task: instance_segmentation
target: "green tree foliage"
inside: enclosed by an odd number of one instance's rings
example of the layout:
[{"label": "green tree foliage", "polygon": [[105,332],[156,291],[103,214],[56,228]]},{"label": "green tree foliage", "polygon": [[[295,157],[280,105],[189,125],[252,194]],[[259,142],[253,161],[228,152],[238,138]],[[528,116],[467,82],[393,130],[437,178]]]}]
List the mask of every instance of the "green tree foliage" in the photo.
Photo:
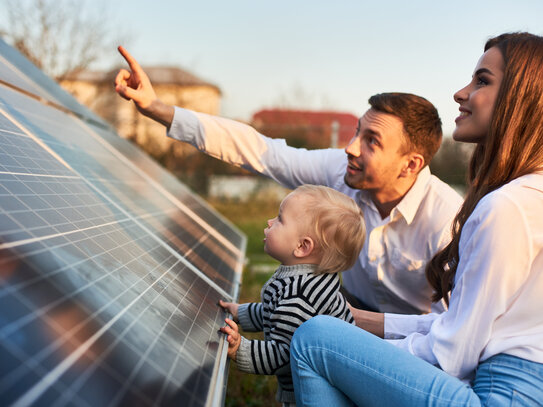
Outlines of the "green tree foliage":
[{"label": "green tree foliage", "polygon": [[469,161],[474,145],[465,143],[456,142],[451,138],[444,138],[443,142],[438,152],[434,157],[430,164],[431,172],[445,182],[451,185],[464,189],[466,185],[467,171]]}]

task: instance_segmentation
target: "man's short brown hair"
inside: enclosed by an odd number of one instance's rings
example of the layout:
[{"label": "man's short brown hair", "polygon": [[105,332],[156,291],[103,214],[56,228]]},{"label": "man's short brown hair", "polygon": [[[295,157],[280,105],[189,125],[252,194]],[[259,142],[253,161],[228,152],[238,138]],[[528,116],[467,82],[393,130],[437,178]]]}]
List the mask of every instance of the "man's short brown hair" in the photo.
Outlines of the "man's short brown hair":
[{"label": "man's short brown hair", "polygon": [[420,154],[424,157],[425,165],[429,164],[432,158],[439,148],[442,140],[442,133],[441,120],[435,106],[427,100],[419,96],[413,94],[412,93],[383,93],[374,95],[369,99],[369,103],[372,109],[398,117],[402,121],[406,139],[405,152],[416,152]]}]

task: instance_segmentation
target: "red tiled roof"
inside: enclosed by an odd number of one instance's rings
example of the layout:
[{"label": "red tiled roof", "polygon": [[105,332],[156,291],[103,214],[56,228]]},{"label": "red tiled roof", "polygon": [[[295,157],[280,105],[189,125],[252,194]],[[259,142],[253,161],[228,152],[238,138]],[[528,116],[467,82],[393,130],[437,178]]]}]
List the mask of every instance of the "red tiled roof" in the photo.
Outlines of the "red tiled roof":
[{"label": "red tiled roof", "polygon": [[[329,141],[333,122],[337,122],[339,126],[338,133],[338,147],[342,147],[346,146],[353,136],[357,125],[358,119],[356,116],[350,113],[330,111],[312,111],[298,110],[276,109],[265,109],[255,113],[252,118],[252,122],[254,126],[260,129],[272,129],[280,133],[280,129],[288,129],[303,128],[308,138],[315,137],[315,133],[319,133],[320,138],[326,137]],[[320,144],[326,144],[323,140]]]}]

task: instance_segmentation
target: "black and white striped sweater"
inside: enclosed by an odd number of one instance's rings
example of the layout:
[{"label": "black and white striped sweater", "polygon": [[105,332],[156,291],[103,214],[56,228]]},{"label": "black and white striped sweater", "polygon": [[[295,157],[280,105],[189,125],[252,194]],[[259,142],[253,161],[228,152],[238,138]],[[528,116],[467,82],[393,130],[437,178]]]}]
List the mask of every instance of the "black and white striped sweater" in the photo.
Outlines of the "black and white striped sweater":
[{"label": "black and white striped sweater", "polygon": [[330,315],[354,324],[353,318],[344,297],[339,291],[340,281],[338,274],[314,274],[317,266],[306,264],[288,266],[281,265],[261,289],[261,303],[240,304],[237,315],[241,326],[245,331],[264,331],[264,340],[248,340],[242,337],[236,357],[237,367],[247,373],[276,375],[279,382],[277,400],[284,403],[295,403],[294,392],[289,362],[290,343],[295,330],[305,321],[316,315]]}]

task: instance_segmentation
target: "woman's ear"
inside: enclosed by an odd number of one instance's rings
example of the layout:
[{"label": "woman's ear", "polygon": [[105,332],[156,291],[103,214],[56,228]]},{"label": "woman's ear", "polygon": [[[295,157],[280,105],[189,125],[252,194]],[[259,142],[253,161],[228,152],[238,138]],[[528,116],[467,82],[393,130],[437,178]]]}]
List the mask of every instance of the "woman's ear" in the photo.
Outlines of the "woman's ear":
[{"label": "woman's ear", "polygon": [[304,236],[298,243],[298,244],[293,253],[294,256],[298,258],[302,258],[307,257],[311,255],[315,247],[315,246],[314,242],[312,238],[308,236]]}]

